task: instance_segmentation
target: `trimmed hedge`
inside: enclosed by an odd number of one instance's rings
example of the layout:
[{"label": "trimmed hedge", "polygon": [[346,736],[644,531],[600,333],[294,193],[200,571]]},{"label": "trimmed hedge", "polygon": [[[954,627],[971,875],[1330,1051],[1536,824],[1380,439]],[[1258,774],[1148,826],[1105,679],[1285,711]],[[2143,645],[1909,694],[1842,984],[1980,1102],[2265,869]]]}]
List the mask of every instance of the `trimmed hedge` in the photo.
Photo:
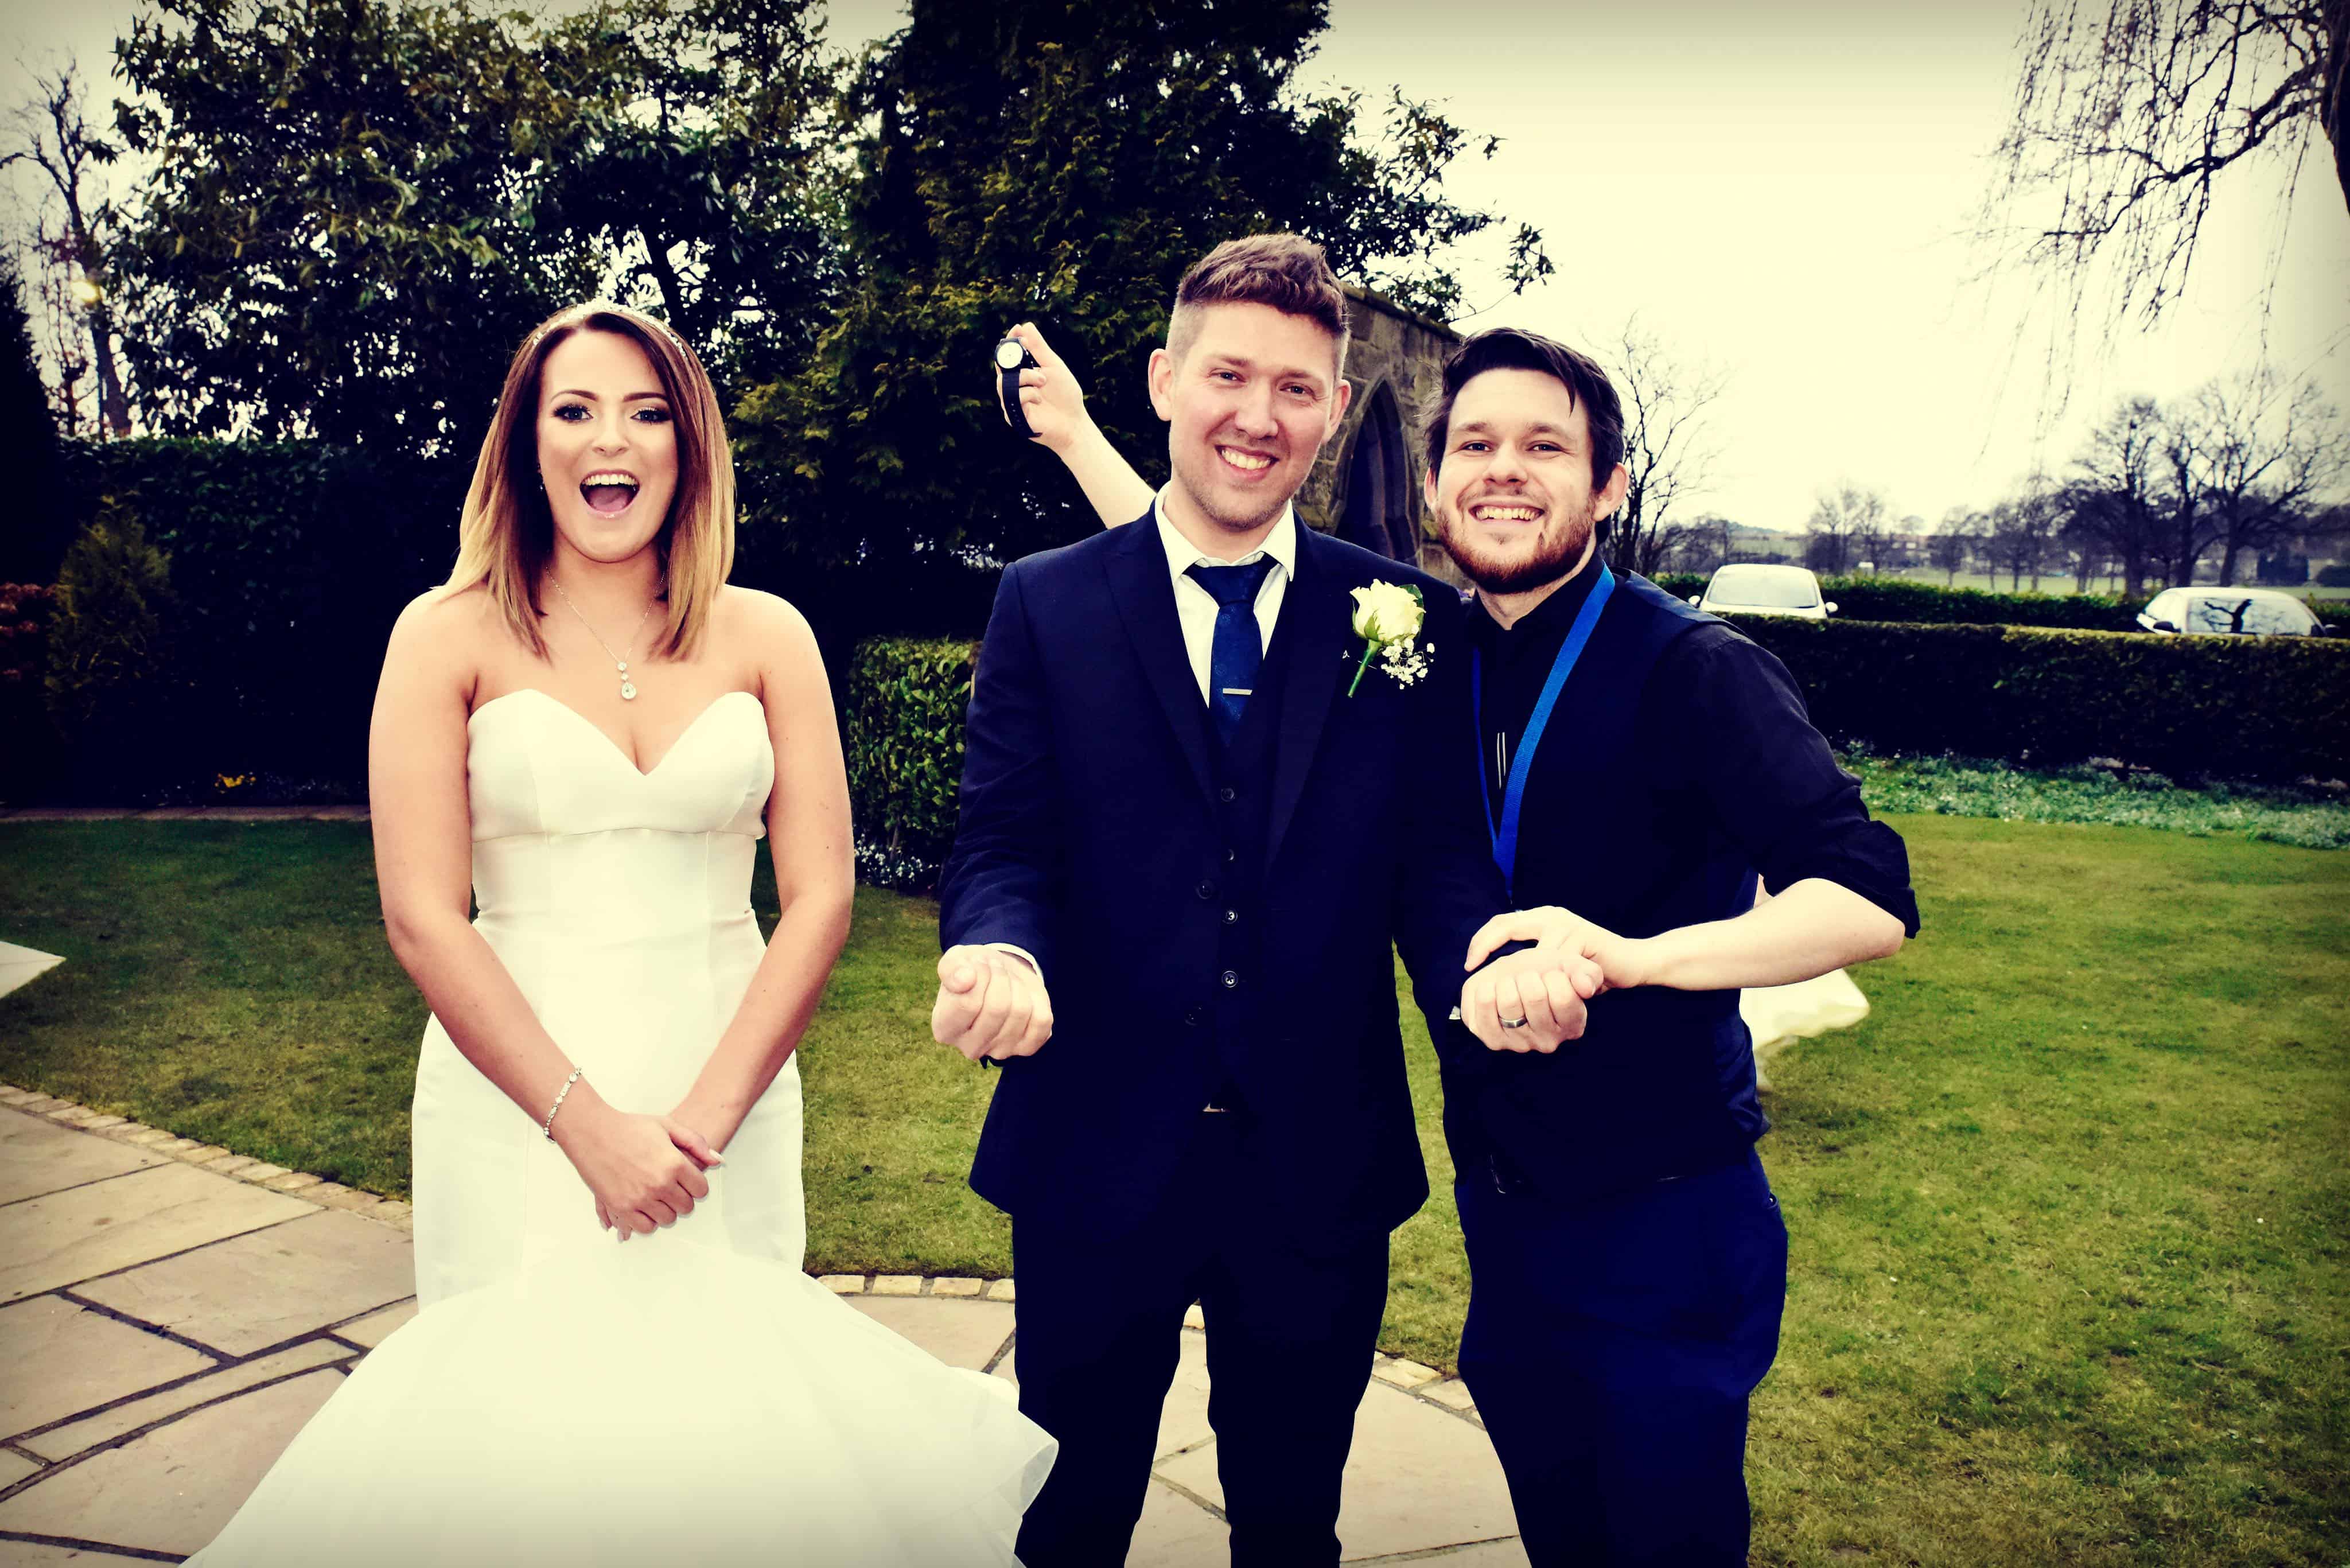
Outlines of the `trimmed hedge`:
[{"label": "trimmed hedge", "polygon": [[978,644],[972,641],[878,638],[858,644],[850,662],[842,716],[852,815],[857,826],[860,870],[871,879],[896,885],[923,886],[936,873],[953,844],[957,817],[956,795],[963,752],[962,732]]},{"label": "trimmed hedge", "polygon": [[[1738,628],[1783,660],[1803,690],[1814,722],[1832,741],[1913,754],[1963,754],[2052,768],[2092,757],[2115,757],[2175,775],[2246,781],[2350,777],[2350,645],[2323,639],[2187,638],[1990,626],[1921,625],[1736,617]],[[850,789],[865,868],[901,885],[922,886],[944,860],[953,840],[963,721],[978,646],[971,641],[873,639],[856,647],[844,712]]]},{"label": "trimmed hedge", "polygon": [[1804,693],[1814,723],[1833,740],[1908,753],[1970,754],[2047,767],[2096,756],[2116,757],[2178,775],[2248,780],[2350,777],[2350,645],[2317,639],[2168,638],[2094,631],[1741,617],[1738,628],[1784,661]]},{"label": "trimmed hedge", "polygon": [[[2135,618],[2147,602],[2098,595],[2007,594],[1944,587],[1901,577],[1844,576],[1822,579],[1824,596],[1837,606],[1837,619],[1915,624],[2013,626],[2130,632],[2140,630]],[[2310,600],[2311,610],[2336,634],[2350,634],[2350,601]],[[1701,594],[1709,579],[1705,574],[1664,574],[1654,580],[1665,591],[1684,598]]]}]

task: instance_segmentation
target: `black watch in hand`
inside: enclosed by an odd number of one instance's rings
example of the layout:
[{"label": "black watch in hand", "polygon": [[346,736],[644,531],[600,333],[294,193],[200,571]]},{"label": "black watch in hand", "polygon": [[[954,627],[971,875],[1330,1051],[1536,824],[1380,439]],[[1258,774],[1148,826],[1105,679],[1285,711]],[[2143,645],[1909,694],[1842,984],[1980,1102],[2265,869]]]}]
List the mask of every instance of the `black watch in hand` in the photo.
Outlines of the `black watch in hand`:
[{"label": "black watch in hand", "polygon": [[1035,432],[1027,421],[1019,396],[1021,373],[1025,369],[1038,367],[1038,362],[1017,339],[1006,338],[997,344],[994,350],[994,362],[998,372],[1000,402],[1007,423],[1022,439],[1035,440]]}]

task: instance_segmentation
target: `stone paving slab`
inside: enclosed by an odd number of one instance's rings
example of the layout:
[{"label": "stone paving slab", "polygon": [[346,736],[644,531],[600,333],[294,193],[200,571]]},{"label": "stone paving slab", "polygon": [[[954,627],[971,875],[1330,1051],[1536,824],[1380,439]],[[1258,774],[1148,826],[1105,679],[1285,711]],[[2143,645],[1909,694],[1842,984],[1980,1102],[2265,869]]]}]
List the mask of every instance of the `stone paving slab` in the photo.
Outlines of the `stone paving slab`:
[{"label": "stone paving slab", "polygon": [[203,1372],[218,1364],[200,1352],[50,1294],[0,1307],[0,1364],[7,1372],[0,1386],[0,1437],[12,1437],[155,1386]]},{"label": "stone paving slab", "polygon": [[[121,1446],[103,1450],[0,1502],[0,1529],[187,1554],[206,1545],[226,1523],[298,1430],[344,1380],[338,1371],[321,1369],[187,1416]],[[353,1476],[354,1484],[368,1484],[364,1474]]]},{"label": "stone paving slab", "polygon": [[[41,1467],[35,1462],[11,1450],[0,1449],[0,1489],[5,1489]],[[0,1543],[0,1564],[5,1562],[5,1543]]]},{"label": "stone paving slab", "polygon": [[[1500,1538],[1514,1533],[1514,1517],[1492,1446],[1482,1431],[1451,1414],[1375,1380],[1358,1407],[1352,1450],[1346,1469],[1338,1532],[1345,1558],[1388,1555]],[[1223,1496],[1216,1472],[1216,1447],[1211,1443],[1158,1463],[1157,1475],[1221,1509]]]},{"label": "stone paving slab", "polygon": [[152,1559],[142,1559],[88,1549],[32,1542],[0,1541],[0,1568],[51,1568],[55,1564],[77,1563],[85,1568],[130,1568],[130,1564]]},{"label": "stone paving slab", "polygon": [[336,1336],[371,1349],[378,1345],[393,1332],[415,1316],[420,1307],[413,1297],[405,1302],[400,1303],[335,1330]]},{"label": "stone paving slab", "polygon": [[27,1115],[0,1116],[0,1205],[170,1162],[168,1158],[134,1146],[81,1135],[78,1130]]},{"label": "stone paving slab", "polygon": [[315,1339],[274,1354],[239,1363],[97,1413],[71,1424],[19,1439],[19,1446],[50,1461],[60,1460],[111,1441],[138,1428],[299,1371],[352,1358],[354,1353],[330,1341]]},{"label": "stone paving slab", "polygon": [[297,1219],[86,1284],[78,1294],[234,1355],[244,1355],[415,1294],[411,1242],[396,1231],[348,1213],[313,1210]]},{"label": "stone paving slab", "polygon": [[288,1196],[219,1179],[182,1164],[165,1164],[0,1208],[0,1301],[12,1301],[313,1212],[313,1207]]},{"label": "stone paving slab", "polygon": [[1151,1480],[1126,1563],[1128,1568],[1226,1568],[1230,1562],[1228,1525],[1221,1519],[1157,1480]]},{"label": "stone paving slab", "polygon": [[989,1370],[1014,1334],[1014,1308],[1008,1304],[972,1301],[954,1303],[951,1309],[925,1299],[876,1295],[847,1297],[847,1304],[918,1345],[949,1366],[981,1371]]},{"label": "stone paving slab", "polygon": [[61,956],[0,940],[0,995],[5,995],[66,961]]},{"label": "stone paving slab", "polygon": [[1440,1568],[1529,1568],[1529,1557],[1520,1541],[1513,1535],[1507,1538],[1468,1545],[1455,1551],[1436,1554],[1423,1560],[1438,1564]]}]

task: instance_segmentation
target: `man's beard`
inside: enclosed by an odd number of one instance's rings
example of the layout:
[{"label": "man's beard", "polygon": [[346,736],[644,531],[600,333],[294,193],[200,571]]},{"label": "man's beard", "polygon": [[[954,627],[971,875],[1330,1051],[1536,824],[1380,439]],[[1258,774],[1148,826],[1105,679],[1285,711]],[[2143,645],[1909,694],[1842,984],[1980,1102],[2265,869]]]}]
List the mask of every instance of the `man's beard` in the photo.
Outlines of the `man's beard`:
[{"label": "man's beard", "polygon": [[1563,518],[1564,526],[1542,533],[1531,553],[1521,559],[1511,559],[1467,536],[1474,525],[1462,507],[1442,517],[1444,547],[1462,574],[1482,592],[1499,595],[1519,594],[1556,582],[1569,575],[1581,561],[1591,539],[1596,521],[1596,504],[1586,504],[1580,518]]}]

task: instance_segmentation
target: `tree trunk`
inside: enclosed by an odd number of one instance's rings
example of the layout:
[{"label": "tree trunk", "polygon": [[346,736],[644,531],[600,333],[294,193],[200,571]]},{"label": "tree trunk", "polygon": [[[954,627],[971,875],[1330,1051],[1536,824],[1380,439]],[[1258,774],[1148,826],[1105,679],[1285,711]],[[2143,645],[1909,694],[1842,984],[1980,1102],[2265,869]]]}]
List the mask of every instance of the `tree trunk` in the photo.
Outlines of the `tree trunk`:
[{"label": "tree trunk", "polygon": [[2345,99],[2350,99],[2350,0],[2324,0],[2322,6],[2325,53],[2320,63],[2322,83],[2321,126],[2333,147],[2337,179],[2346,203],[2350,206],[2350,117],[2345,117]]}]

